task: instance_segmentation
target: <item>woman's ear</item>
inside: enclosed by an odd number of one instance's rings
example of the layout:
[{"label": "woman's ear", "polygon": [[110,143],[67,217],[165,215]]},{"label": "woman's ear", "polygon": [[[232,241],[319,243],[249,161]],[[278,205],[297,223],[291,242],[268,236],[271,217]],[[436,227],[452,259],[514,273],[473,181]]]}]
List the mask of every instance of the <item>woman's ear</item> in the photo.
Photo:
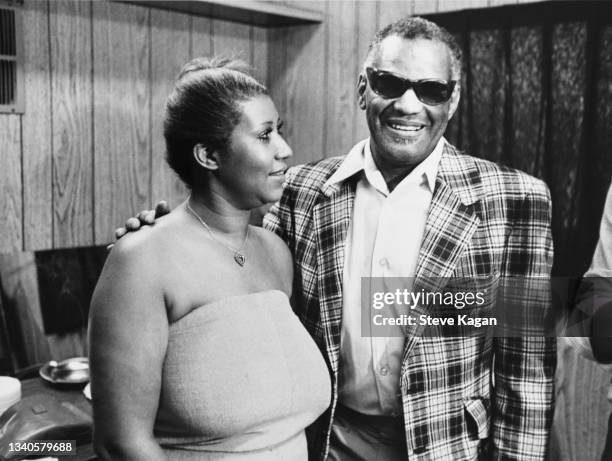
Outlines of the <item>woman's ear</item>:
[{"label": "woman's ear", "polygon": [[198,143],[193,148],[193,154],[194,158],[198,164],[210,171],[214,171],[218,169],[218,164],[216,156],[216,152],[211,150],[203,145],[204,144]]}]

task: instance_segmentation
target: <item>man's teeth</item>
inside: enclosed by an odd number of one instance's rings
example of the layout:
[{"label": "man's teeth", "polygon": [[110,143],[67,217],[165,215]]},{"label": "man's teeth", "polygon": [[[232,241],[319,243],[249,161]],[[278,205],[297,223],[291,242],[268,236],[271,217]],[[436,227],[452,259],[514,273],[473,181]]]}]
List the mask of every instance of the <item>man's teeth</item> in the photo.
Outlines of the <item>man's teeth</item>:
[{"label": "man's teeth", "polygon": [[415,132],[420,130],[425,126],[421,125],[417,126],[412,125],[408,126],[406,125],[390,124],[390,127],[396,130],[404,131],[409,132]]}]

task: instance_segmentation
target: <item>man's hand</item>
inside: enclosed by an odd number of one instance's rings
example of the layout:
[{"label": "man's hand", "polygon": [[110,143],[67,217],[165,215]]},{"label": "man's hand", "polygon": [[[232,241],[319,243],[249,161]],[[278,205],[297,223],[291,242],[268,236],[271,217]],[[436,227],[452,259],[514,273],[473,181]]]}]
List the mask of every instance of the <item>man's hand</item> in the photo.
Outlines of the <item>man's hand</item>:
[{"label": "man's hand", "polygon": [[[134,217],[130,217],[126,222],[124,227],[120,227],[115,230],[115,239],[117,240],[124,236],[126,233],[139,230],[142,225],[153,225],[156,219],[169,213],[170,209],[166,201],[159,201],[156,205],[154,210],[143,210]],[[106,247],[108,251],[113,247],[114,243],[112,243]]]}]

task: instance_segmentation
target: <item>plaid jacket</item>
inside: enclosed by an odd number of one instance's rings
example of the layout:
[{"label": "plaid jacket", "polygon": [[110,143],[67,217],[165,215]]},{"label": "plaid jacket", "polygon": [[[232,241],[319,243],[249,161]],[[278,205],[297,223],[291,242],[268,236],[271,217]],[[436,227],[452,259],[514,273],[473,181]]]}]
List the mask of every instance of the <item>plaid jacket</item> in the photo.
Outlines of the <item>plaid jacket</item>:
[{"label": "plaid jacket", "polygon": [[[409,460],[459,460],[468,459],[537,460],[545,458],[553,412],[553,382],[556,363],[555,338],[534,337],[512,338],[489,338],[475,337],[449,338],[419,336],[418,326],[407,328],[400,383]],[[499,277],[549,277],[552,262],[551,207],[549,192],[544,183],[521,172],[462,154],[446,142],[440,164],[419,256],[414,290],[442,277],[494,276]],[[290,169],[281,201],[266,216],[263,224],[286,240],[295,260],[293,301],[295,311],[323,353],[331,373],[333,394],[331,406],[308,431],[310,459],[325,459],[329,444],[331,426],[337,402],[342,303],[342,281],[345,240],[351,217],[358,174],[336,185],[324,185],[341,163],[344,157],[336,157]]]}]

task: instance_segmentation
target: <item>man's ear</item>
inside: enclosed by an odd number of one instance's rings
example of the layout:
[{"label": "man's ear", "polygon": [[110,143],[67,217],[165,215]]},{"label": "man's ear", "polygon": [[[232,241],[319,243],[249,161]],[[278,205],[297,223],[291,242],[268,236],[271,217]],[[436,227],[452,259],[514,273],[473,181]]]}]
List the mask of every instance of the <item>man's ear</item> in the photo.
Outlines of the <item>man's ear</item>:
[{"label": "man's ear", "polygon": [[459,84],[457,84],[454,89],[450,100],[449,113],[449,120],[452,118],[458,107],[458,106],[460,99],[461,88],[460,88]]},{"label": "man's ear", "polygon": [[359,75],[359,78],[357,86],[358,98],[358,104],[361,110],[366,110],[365,93],[367,86],[367,82],[365,77],[363,73]]},{"label": "man's ear", "polygon": [[217,153],[204,146],[204,145],[200,143],[193,146],[193,156],[197,163],[206,169],[210,171],[214,171],[218,169]]}]

